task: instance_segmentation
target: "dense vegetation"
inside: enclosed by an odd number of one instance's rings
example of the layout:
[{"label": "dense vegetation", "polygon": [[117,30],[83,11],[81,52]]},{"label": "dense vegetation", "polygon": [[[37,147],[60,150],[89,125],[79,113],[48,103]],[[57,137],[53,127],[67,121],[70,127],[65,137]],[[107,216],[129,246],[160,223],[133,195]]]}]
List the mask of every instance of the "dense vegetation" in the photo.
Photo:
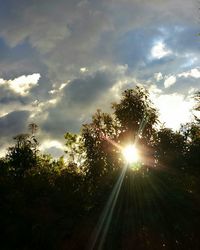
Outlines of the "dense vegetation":
[{"label": "dense vegetation", "polygon": [[[194,122],[182,126],[180,130],[176,132],[164,127],[160,128],[157,112],[149,98],[148,92],[140,87],[124,91],[120,102],[112,104],[113,114],[105,113],[99,110],[93,115],[91,123],[82,125],[80,134],[65,133],[67,162],[62,158],[55,160],[49,155],[43,155],[38,149],[37,124],[29,124],[30,133],[17,135],[14,139],[16,144],[9,148],[5,157],[0,160],[0,193],[1,249],[5,250],[10,249],[70,249],[151,249],[155,250],[166,249],[200,249],[199,229],[200,225],[200,195],[199,191],[200,165],[200,121],[197,116]],[[127,167],[121,180],[120,177],[125,165],[120,148],[131,142],[135,142],[141,153],[140,169],[136,172]],[[196,94],[195,98],[197,102],[195,109],[200,111],[200,94]],[[121,181],[117,196],[113,193],[119,180]],[[115,202],[111,204],[111,197]]]}]

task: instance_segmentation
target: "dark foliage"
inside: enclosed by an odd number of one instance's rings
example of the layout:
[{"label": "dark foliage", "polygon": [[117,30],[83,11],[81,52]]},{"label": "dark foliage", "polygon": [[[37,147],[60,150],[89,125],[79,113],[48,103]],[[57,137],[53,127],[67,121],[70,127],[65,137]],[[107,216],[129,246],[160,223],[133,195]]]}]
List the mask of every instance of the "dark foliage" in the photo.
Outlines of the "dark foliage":
[{"label": "dark foliage", "polygon": [[[61,250],[86,249],[127,249],[146,250],[175,249],[194,250],[200,249],[199,231],[200,225],[200,195],[199,191],[200,165],[200,124],[197,115],[194,123],[183,125],[179,132],[175,132],[167,128],[158,129],[158,119],[157,112],[150,101],[148,93],[145,89],[137,87],[133,90],[127,90],[123,93],[121,101],[113,106],[113,114],[108,114],[98,110],[94,115],[90,124],[84,124],[80,134],[65,133],[67,162],[63,157],[56,160],[48,155],[43,155],[39,152],[37,138],[35,134],[38,127],[34,123],[29,125],[30,134],[22,134],[15,137],[15,145],[9,148],[6,156],[0,160],[0,212],[1,230],[0,228],[1,249],[5,250],[50,249]],[[134,171],[130,168],[125,169],[121,149],[125,144],[135,142],[141,153],[141,167],[140,171]],[[117,194],[113,193],[119,182],[120,184]],[[197,109],[199,109],[199,95],[197,95]],[[98,235],[98,228],[102,229]],[[121,178],[123,170],[125,175]]]}]

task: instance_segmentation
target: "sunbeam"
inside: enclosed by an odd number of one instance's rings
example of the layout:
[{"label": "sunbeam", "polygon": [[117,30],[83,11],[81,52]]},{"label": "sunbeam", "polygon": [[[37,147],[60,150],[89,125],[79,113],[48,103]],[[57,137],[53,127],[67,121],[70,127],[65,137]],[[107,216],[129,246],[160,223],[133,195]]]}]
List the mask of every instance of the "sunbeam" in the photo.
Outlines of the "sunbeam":
[{"label": "sunbeam", "polygon": [[94,250],[92,249],[96,249],[100,250],[103,249],[103,245],[105,241],[110,224],[113,214],[113,213],[117,200],[121,187],[127,168],[128,164],[126,164],[121,173],[112,191],[105,207],[103,211],[101,217],[100,215],[99,221],[97,225],[91,238],[91,243],[90,241],[89,249]]}]

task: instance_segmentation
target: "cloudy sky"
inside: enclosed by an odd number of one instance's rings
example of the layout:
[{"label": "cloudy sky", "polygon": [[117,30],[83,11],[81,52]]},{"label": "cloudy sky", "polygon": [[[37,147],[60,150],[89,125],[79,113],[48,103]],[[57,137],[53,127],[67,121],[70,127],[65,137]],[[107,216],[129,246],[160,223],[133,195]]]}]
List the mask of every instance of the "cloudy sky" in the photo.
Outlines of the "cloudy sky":
[{"label": "cloudy sky", "polygon": [[44,0],[40,1],[32,0],[0,0],[0,149],[1,155],[12,140],[13,135],[27,131],[27,125],[31,122],[37,123],[40,128],[39,135],[42,149],[47,150],[56,156],[62,153],[63,143],[63,136],[66,131],[78,132],[82,123],[89,121],[92,113],[98,108],[109,111],[110,103],[119,99],[121,91],[127,88],[132,88],[137,84],[143,84],[149,89],[152,98],[160,111],[160,119],[167,126],[176,129],[183,123],[191,119],[191,109],[193,104],[191,97],[196,90],[200,89],[200,38],[198,34],[200,30],[200,4],[198,0],[78,0]]}]

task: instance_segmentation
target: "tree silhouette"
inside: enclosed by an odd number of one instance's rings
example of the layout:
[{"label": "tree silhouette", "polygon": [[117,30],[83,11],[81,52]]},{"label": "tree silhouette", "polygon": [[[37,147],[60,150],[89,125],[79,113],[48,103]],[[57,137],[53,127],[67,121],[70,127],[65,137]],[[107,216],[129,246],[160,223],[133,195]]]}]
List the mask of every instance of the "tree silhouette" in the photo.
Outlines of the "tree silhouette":
[{"label": "tree silhouette", "polygon": [[163,128],[158,131],[157,136],[157,141],[155,145],[156,151],[156,155],[158,162],[159,165],[164,168],[169,168],[173,167],[177,169],[178,168],[180,169],[185,167],[186,155],[188,149],[185,136],[179,132],[175,132],[171,129],[167,128]]},{"label": "tree silhouette", "polygon": [[32,135],[36,133],[38,129],[38,125],[35,123],[30,123],[28,126],[29,129]]},{"label": "tree silhouette", "polygon": [[[82,134],[86,155],[86,169],[87,175],[93,184],[93,190],[106,181],[106,176],[111,176],[123,166],[124,166],[124,161],[122,155],[121,148],[128,143],[138,143],[136,145],[148,155],[153,158],[154,153],[153,151],[153,147],[155,131],[155,126],[158,121],[158,117],[157,112],[150,100],[148,92],[143,87],[137,87],[134,89],[130,89],[123,92],[122,97],[119,103],[112,104],[113,114],[110,115],[99,110],[93,115],[91,123],[83,125]],[[150,164],[146,160],[145,164]]]},{"label": "tree silhouette", "polygon": [[[98,249],[131,249],[142,250],[179,249],[183,250],[194,249],[199,249],[199,230],[200,222],[199,217],[200,197],[199,193],[200,161],[199,155],[200,149],[200,125],[198,116],[194,122],[183,125],[179,132],[163,127],[159,129],[157,112],[150,100],[148,92],[143,87],[137,87],[123,92],[120,101],[112,105],[112,114],[97,110],[92,117],[92,121],[82,126],[80,134],[66,133],[66,156],[55,160],[51,155],[43,154],[38,150],[38,141],[36,137],[38,126],[33,123],[29,125],[30,134],[20,134],[14,137],[15,144],[9,148],[6,156],[0,159],[0,219],[1,223],[0,236],[2,249],[46,249],[53,250],[78,249],[86,249],[91,236],[99,231],[98,225],[104,224],[103,232],[104,240]],[[130,143],[135,143],[141,153],[142,169],[134,171],[126,165],[121,152],[123,147]],[[199,110],[199,97],[195,97],[197,101],[197,110]],[[120,189],[115,188],[121,179]],[[107,211],[109,216],[105,217],[104,211]],[[110,198],[114,198],[115,204],[112,203]],[[122,172],[124,177],[120,179]],[[116,195],[114,190],[118,190]]]},{"label": "tree silhouette", "polygon": [[15,141],[15,145],[9,148],[6,157],[9,162],[9,163],[14,170],[14,174],[15,174],[18,176],[22,176],[26,170],[27,170],[35,166],[36,165],[36,161],[35,154],[32,148],[32,144],[30,140],[30,135],[28,134],[19,134],[13,138]]},{"label": "tree silhouette", "polygon": [[[194,109],[196,110],[194,111],[199,111],[200,113],[200,90],[198,93],[197,91],[194,97],[195,102],[196,100],[196,104]],[[200,124],[200,116],[199,118],[196,114],[195,117],[196,121]]]},{"label": "tree silhouette", "polygon": [[156,110],[153,106],[148,94],[147,90],[142,87],[137,86],[135,89],[131,89],[125,90],[122,94],[122,98],[119,104],[113,104],[114,113],[116,117],[119,121],[121,126],[121,136],[127,135],[127,138],[131,138],[132,141],[136,140],[140,137],[148,144],[151,140],[155,130],[155,126],[158,122],[158,115]]},{"label": "tree silhouette", "polygon": [[36,137],[36,135],[35,135],[38,130],[39,127],[38,126],[36,123],[30,123],[28,126],[29,129],[31,133],[30,135],[31,145],[34,152],[35,160],[37,157],[37,155],[39,143]]}]

